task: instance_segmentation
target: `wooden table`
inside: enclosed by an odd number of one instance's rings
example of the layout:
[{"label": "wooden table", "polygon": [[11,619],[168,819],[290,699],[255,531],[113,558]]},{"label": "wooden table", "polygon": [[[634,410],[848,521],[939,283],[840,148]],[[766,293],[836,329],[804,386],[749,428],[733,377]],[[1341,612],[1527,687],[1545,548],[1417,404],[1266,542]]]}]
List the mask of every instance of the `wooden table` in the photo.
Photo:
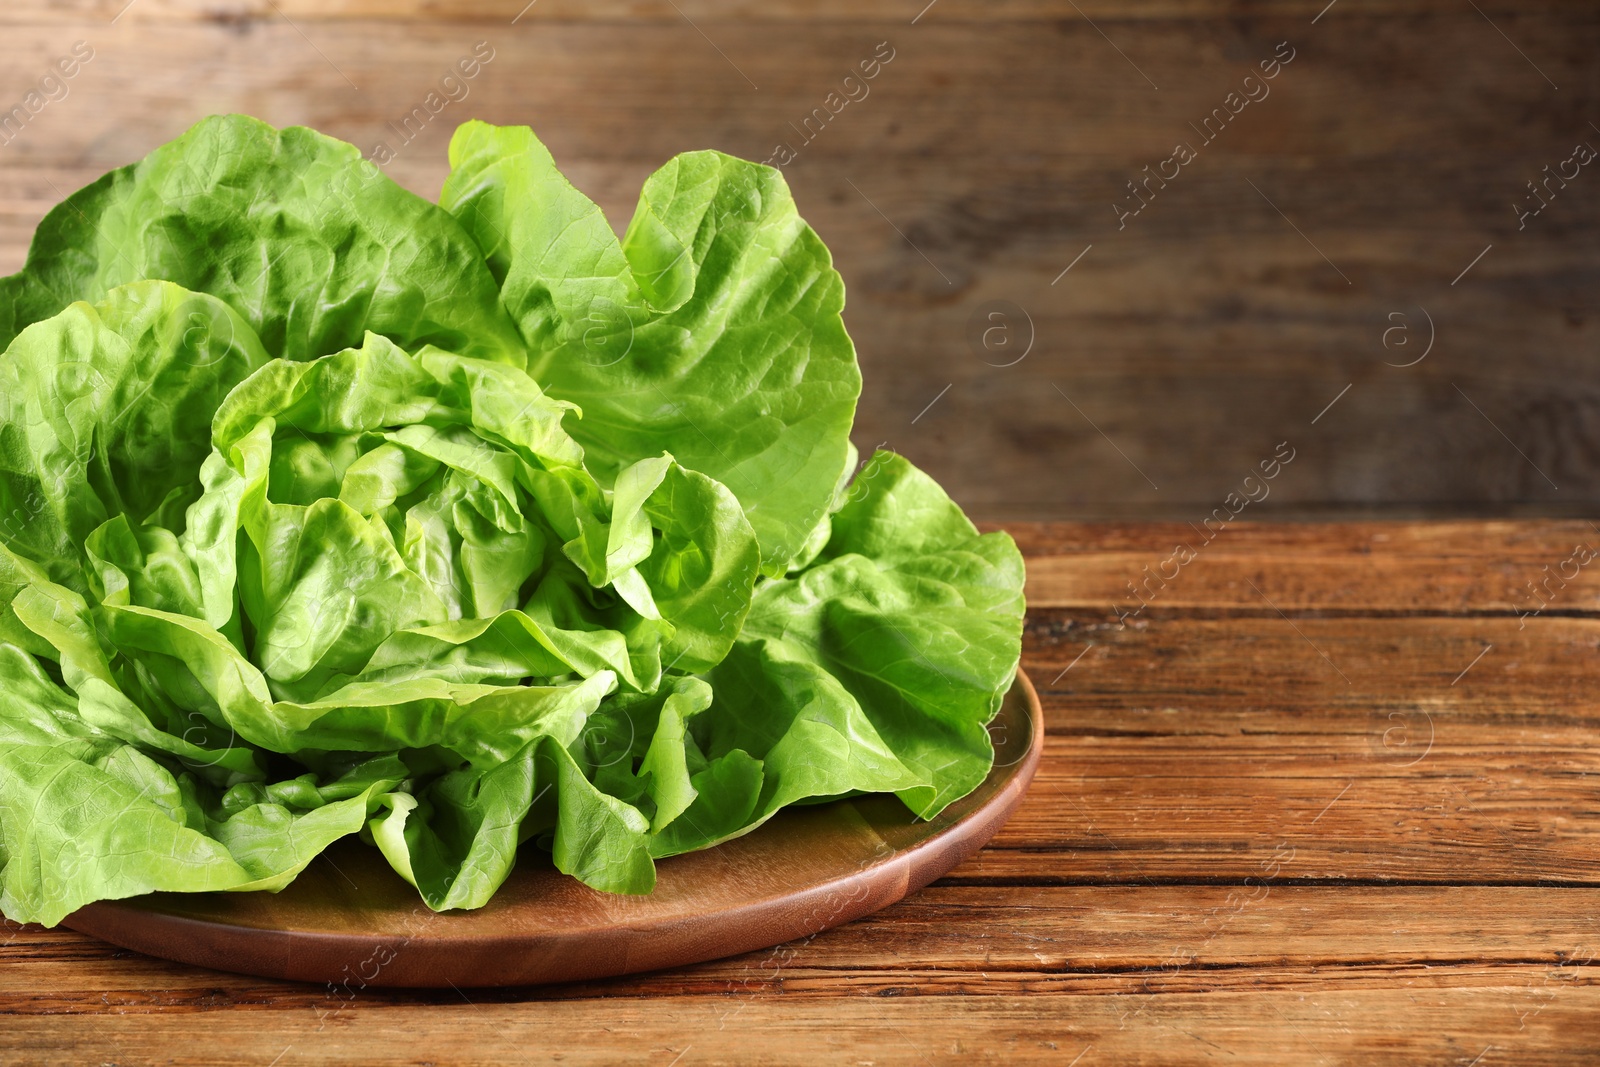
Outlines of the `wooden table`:
[{"label": "wooden table", "polygon": [[[1207,544],[1189,525],[1024,525],[1013,528],[1031,563],[1025,664],[1044,696],[1049,739],[1033,793],[993,845],[950,876],[889,910],[801,943],[677,971],[562,988],[362,994],[350,1003],[319,989],[203,971],[128,954],[69,932],[10,927],[0,938],[0,1060],[88,1063],[488,1063],[1049,1062],[1082,1067],[1141,1063],[1521,1065],[1600,1062],[1600,747],[1597,743],[1600,585],[1590,572],[1600,533],[1586,521],[1229,526]],[[1124,583],[1160,569],[1180,542],[1198,551],[1135,615]],[[1534,600],[1526,583],[1548,581],[1547,607]]]}]

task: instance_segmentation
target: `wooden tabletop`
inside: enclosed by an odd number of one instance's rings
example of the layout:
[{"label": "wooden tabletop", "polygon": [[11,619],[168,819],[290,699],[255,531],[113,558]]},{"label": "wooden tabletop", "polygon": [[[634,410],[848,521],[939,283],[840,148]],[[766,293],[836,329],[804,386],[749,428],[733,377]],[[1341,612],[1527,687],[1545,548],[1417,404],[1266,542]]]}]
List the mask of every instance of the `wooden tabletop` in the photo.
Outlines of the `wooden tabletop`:
[{"label": "wooden tabletop", "polygon": [[[890,909],[806,941],[677,971],[557,988],[342,993],[179,966],[119,951],[75,933],[10,926],[0,937],[0,1060],[87,1063],[502,1063],[1050,1062],[1081,1067],[1140,1063],[1521,1065],[1600,1062],[1600,698],[1596,698],[1600,531],[1586,522],[1440,522],[1411,524],[1229,525],[1208,542],[1190,525],[1013,525],[1030,563],[1025,662],[1044,699],[1048,746],[1030,797],[990,847],[946,878]],[[1143,601],[1128,596],[1128,580],[1146,582]]]}]

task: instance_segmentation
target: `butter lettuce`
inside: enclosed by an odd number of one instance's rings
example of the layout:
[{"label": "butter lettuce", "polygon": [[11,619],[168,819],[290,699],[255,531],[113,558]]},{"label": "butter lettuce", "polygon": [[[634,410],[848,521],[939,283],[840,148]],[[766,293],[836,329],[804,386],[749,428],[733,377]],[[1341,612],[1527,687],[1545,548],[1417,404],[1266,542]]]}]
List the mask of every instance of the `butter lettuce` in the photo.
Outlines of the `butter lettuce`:
[{"label": "butter lettuce", "polygon": [[335,839],[360,835],[437,910],[483,906],[526,851],[547,849],[557,868],[607,892],[649,892],[656,860],[749,832],[786,805],[860,792],[892,792],[926,818],[981,783],[993,760],[986,730],[1020,656],[1022,562],[1008,536],[978,533],[941,489],[899,456],[880,452],[857,478],[848,434],[861,379],[840,318],[843,286],[775,171],[711,152],[681,155],[649,179],[624,238],[562,177],[531,131],[468,124],[457,134],[442,208],[401,191],[345,145],[311,131],[218,117],[73,196],[42,222],[24,270],[0,283],[0,909],[14,920],[54,923],[82,904],[154,891],[279,890]]}]

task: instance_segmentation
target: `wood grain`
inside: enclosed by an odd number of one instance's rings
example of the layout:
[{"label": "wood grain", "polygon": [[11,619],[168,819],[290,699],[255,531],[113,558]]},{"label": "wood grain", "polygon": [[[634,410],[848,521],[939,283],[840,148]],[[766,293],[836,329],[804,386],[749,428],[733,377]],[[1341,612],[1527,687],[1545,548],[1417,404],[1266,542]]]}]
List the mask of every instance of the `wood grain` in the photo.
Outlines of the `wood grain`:
[{"label": "wood grain", "polygon": [[296,1063],[367,1064],[381,1047],[398,1063],[559,1061],[564,1064],[613,1064],[620,1058],[665,1065],[673,1061],[718,1064],[857,1063],[894,1064],[1060,1062],[1089,1051],[1102,1062],[1124,1064],[1211,1064],[1223,1055],[1236,1064],[1322,1063],[1406,1065],[1425,1063],[1550,1065],[1590,1062],[1600,1051],[1600,990],[1591,982],[1561,978],[1550,997],[1549,968],[1532,967],[1485,975],[1474,988],[1443,988],[1426,974],[1375,989],[1182,993],[1152,997],[1049,994],[956,997],[848,996],[822,999],[754,998],[742,1005],[724,995],[701,998],[567,1001],[530,1005],[442,1004],[420,1014],[414,1006],[365,1005],[323,1023],[309,1010],[7,1019],[6,1043],[30,1063],[81,1063],[83,1055],[120,1063],[154,1048],[166,1064],[211,1064],[224,1048],[241,1064]]},{"label": "wood grain", "polygon": [[[668,998],[739,992],[825,997],[893,988],[928,995],[1050,989],[1061,992],[1176,992],[1247,988],[1374,987],[1390,976],[1434,971],[1440,985],[1451,983],[1452,968],[1472,964],[1470,983],[1501,968],[1548,967],[1563,981],[1590,980],[1597,972],[1600,891],[1471,886],[1427,887],[1313,887],[1266,882],[1256,886],[1108,886],[1047,887],[935,885],[896,905],[801,943],[792,954],[765,950],[668,972],[518,991],[474,990],[472,1000],[485,1003],[633,996]],[[83,994],[91,990],[125,1014],[156,1014],[243,1006],[268,995],[277,1008],[314,1008],[352,995],[326,986],[227,976],[226,1003],[217,1003],[217,972],[124,952],[81,934],[62,929],[36,932],[8,953],[0,990],[15,1016],[99,1011]],[[459,1002],[459,993],[442,988],[383,991],[383,1003],[424,1005]]]},{"label": "wood grain", "polygon": [[[1567,584],[1552,583],[1547,610],[1513,583],[1539,580],[1600,536],[1589,523],[1350,524],[1332,527],[1236,525],[1221,533],[1135,616],[1141,602],[1116,589],[1168,557],[1174,540],[1200,541],[1189,526],[1030,525],[1017,531],[1029,559],[1028,659],[1044,694],[1050,742],[1034,796],[992,848],[954,874],[972,880],[1100,881],[1261,880],[1265,863],[1282,879],[1452,882],[1468,862],[1480,883],[1600,883],[1600,829],[1589,784],[1600,769],[1593,742],[1600,725],[1592,681],[1600,632],[1593,576],[1584,568]],[[1206,797],[1203,819],[1193,817],[1198,796]],[[1037,849],[1047,839],[1058,847],[1046,857]]]},{"label": "wood grain", "polygon": [[1224,507],[1220,516],[1203,516],[1201,522],[1113,526],[1065,523],[1019,526],[1021,548],[1030,553],[1027,595],[1031,608],[1103,611],[1117,619],[1132,611],[1142,617],[1173,609],[1285,612],[1510,615],[1518,618],[1600,609],[1600,582],[1592,565],[1600,556],[1600,530],[1590,521],[1525,525],[1512,523],[1440,522],[1414,526],[1362,522],[1313,527],[1240,522]]},{"label": "wood grain", "polygon": [[[227,0],[123,0],[17,0],[0,10],[0,20],[81,22],[127,18],[134,20],[199,20],[230,22],[287,18],[306,21],[351,19],[438,22],[645,21],[719,20],[809,22],[824,19],[830,22],[979,22],[1086,18],[1126,21],[1215,18],[1238,14],[1239,5],[1222,0],[1157,0],[1132,6],[1099,0],[936,0],[936,4],[904,0],[688,0],[672,3],[661,0],[493,0]],[[1413,14],[1457,11],[1448,0],[1407,0],[1403,3],[1374,0],[1343,0],[1344,14]],[[1295,0],[1257,0],[1249,5],[1252,17],[1302,18],[1308,6]],[[1557,12],[1574,8],[1574,3],[1547,0],[1515,9]],[[1484,6],[1498,15],[1511,9],[1502,4]]]}]

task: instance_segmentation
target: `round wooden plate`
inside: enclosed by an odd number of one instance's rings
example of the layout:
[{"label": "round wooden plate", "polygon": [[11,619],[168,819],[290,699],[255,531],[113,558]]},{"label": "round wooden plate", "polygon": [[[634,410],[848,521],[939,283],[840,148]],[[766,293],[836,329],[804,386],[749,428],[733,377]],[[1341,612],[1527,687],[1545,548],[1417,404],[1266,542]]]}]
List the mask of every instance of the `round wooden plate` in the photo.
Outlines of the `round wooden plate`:
[{"label": "round wooden plate", "polygon": [[1043,735],[1039,698],[1021,671],[990,728],[996,751],[995,769],[979,788],[929,822],[915,820],[893,796],[869,796],[782,811],[758,830],[705,851],[658,861],[658,887],[647,897],[598,893],[539,860],[525,861],[481,910],[433,914],[374,848],[349,840],[333,847],[281,893],[159,894],[86,906],[63,920],[70,928],[149,955],[237,973],[333,984],[354,990],[376,986],[457,987],[507,986],[590,979],[684,965],[768,947],[821,931],[886,907],[948,872],[986,843],[1018,804],[1037,767]]}]

